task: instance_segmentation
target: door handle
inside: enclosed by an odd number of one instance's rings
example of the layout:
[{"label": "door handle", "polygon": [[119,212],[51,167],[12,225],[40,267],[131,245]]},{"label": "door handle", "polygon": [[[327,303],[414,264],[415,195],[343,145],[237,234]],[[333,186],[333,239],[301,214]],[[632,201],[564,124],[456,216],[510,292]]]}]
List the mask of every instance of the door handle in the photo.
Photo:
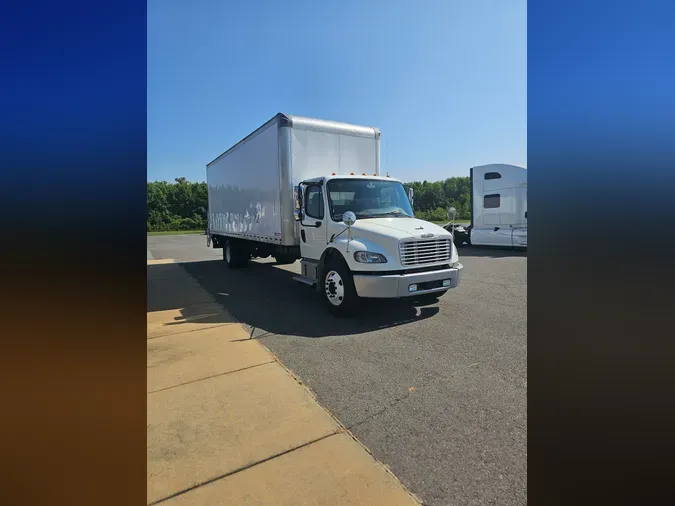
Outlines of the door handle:
[{"label": "door handle", "polygon": [[306,243],[306,238],[305,231],[303,230],[301,230],[301,238],[304,243]]},{"label": "door handle", "polygon": [[498,231],[500,228],[501,227],[495,227],[493,231]]},{"label": "door handle", "polygon": [[318,228],[321,226],[322,222],[318,221],[315,223],[315,227]]}]

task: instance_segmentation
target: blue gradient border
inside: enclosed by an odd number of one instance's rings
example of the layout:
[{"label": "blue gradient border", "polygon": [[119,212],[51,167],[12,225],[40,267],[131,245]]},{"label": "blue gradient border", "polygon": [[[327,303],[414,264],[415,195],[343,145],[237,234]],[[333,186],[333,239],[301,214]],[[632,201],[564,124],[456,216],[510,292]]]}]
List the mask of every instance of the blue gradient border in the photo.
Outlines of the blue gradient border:
[{"label": "blue gradient border", "polygon": [[6,2],[1,9],[0,132],[0,206],[3,218],[2,247],[4,317],[1,333],[5,345],[0,356],[0,368],[5,374],[3,464],[6,504],[146,504],[146,432],[145,259],[146,115],[146,3],[137,1],[93,2],[65,0]]},{"label": "blue gradient border", "polygon": [[[675,75],[673,63],[673,2],[577,1],[528,3],[528,164],[530,184],[528,396],[528,495],[532,504],[584,504],[653,502],[668,493],[669,467],[658,458],[672,455],[672,307],[672,260],[675,176]],[[3,468],[9,498],[15,495],[23,502],[77,504],[130,504],[145,501],[145,327],[146,3],[126,0],[107,3],[65,1],[20,2],[2,7],[2,77],[0,91],[0,166],[2,177],[3,242],[5,322],[2,334],[10,337],[0,365],[11,378],[6,412],[22,414],[10,428]],[[27,473],[38,463],[49,467],[50,473]]]},{"label": "blue gradient border", "polygon": [[665,280],[672,277],[673,235],[668,232],[675,222],[675,67],[673,63],[675,3],[663,1],[598,1],[532,2],[528,3],[528,128],[529,210],[528,292],[528,500],[535,504],[610,504],[652,502],[667,495],[665,468],[659,456],[665,448],[672,449],[673,409],[663,403],[673,379],[669,369],[665,347],[673,348],[663,335],[672,333],[672,289]]}]

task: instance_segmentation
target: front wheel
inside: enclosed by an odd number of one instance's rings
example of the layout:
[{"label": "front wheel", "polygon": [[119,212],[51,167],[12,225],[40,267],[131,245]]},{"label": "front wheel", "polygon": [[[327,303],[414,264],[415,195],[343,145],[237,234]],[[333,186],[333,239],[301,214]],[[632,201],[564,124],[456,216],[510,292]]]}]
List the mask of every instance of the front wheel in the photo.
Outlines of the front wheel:
[{"label": "front wheel", "polygon": [[331,262],[324,270],[322,278],[323,284],[322,294],[329,311],[336,316],[346,316],[354,313],[358,305],[358,296],[354,284],[352,274],[343,262]]}]

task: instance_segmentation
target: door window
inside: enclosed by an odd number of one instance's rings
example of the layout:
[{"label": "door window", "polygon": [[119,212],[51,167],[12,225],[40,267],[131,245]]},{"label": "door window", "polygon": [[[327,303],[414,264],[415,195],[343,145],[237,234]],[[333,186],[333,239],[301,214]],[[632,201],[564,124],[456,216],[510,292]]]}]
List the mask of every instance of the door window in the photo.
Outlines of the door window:
[{"label": "door window", "polygon": [[322,188],[319,186],[309,186],[306,191],[306,215],[312,218],[322,220],[324,217],[324,205],[322,195]]}]

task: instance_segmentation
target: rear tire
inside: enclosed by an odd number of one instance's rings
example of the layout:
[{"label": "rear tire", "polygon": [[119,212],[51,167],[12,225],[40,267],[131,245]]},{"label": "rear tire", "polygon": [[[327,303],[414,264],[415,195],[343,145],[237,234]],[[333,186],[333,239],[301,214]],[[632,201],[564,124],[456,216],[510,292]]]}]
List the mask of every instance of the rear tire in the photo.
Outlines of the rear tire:
[{"label": "rear tire", "polygon": [[233,269],[244,267],[248,264],[248,252],[244,251],[237,245],[236,241],[231,240],[227,240],[223,248],[223,258],[226,263],[228,268]]},{"label": "rear tire", "polygon": [[279,265],[287,265],[295,263],[297,259],[295,256],[283,254],[280,253],[275,255],[276,264]]},{"label": "rear tire", "polygon": [[324,267],[320,281],[320,290],[323,298],[328,310],[334,315],[340,317],[348,316],[354,314],[358,306],[359,298],[356,291],[353,279],[353,275],[344,262],[339,260],[332,260]]}]

